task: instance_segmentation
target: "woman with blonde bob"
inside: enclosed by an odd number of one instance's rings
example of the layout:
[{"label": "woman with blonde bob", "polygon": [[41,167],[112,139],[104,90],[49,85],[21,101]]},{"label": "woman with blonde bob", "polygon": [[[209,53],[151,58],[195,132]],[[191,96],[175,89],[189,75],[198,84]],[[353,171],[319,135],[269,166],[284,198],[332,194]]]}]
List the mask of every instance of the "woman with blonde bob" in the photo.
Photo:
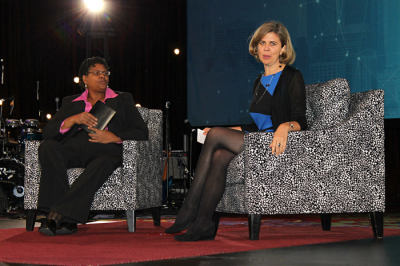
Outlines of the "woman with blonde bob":
[{"label": "woman with blonde bob", "polygon": [[243,150],[244,134],[248,132],[273,132],[273,139],[270,145],[271,152],[277,156],[285,151],[287,143],[288,132],[303,130],[307,127],[305,115],[305,87],[303,78],[300,71],[290,66],[295,60],[295,52],[292,45],[290,36],[285,26],[279,22],[271,21],[263,24],[254,32],[249,44],[249,52],[258,61],[263,64],[264,72],[256,78],[253,88],[253,98],[249,110],[253,124],[229,128],[217,127],[205,129],[206,139],[197,164],[194,181],[173,225],[166,229],[166,233],[177,233],[187,229],[186,233],[174,236],[176,240],[184,241],[213,240],[217,230],[217,219],[214,219],[214,211],[225,190],[226,172],[230,161]]}]

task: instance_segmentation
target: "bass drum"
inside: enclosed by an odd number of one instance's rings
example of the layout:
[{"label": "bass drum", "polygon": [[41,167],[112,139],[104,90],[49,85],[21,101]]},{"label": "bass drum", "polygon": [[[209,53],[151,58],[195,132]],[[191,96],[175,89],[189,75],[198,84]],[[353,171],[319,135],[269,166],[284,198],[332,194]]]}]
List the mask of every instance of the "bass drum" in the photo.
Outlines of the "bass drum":
[{"label": "bass drum", "polygon": [[7,201],[6,204],[0,204],[3,205],[7,205],[7,210],[14,209],[23,208],[24,186],[24,166],[19,160],[11,158],[0,158],[0,188],[5,196],[7,198],[2,201]]}]

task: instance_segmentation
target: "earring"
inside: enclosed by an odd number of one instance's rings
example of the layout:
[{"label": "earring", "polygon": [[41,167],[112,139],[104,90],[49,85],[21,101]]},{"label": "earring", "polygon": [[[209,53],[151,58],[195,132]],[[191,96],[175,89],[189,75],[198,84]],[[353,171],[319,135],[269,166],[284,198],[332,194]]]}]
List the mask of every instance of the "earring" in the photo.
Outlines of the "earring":
[{"label": "earring", "polygon": [[85,83],[84,87],[85,85],[85,88],[87,88],[87,84]]}]

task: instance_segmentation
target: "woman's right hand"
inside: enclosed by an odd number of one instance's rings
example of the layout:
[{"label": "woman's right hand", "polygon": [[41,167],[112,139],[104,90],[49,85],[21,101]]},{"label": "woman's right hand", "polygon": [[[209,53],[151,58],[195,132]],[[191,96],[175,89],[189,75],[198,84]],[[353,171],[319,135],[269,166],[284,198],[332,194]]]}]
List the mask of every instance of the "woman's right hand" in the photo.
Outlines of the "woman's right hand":
[{"label": "woman's right hand", "polygon": [[85,125],[89,127],[95,127],[97,124],[97,118],[90,113],[88,112],[83,112],[76,115],[74,115],[75,124]]},{"label": "woman's right hand", "polygon": [[86,112],[84,112],[71,116],[64,120],[64,125],[63,123],[62,129],[70,128],[75,124],[81,125],[85,125],[89,127],[95,127],[97,124],[97,118],[90,113]]}]

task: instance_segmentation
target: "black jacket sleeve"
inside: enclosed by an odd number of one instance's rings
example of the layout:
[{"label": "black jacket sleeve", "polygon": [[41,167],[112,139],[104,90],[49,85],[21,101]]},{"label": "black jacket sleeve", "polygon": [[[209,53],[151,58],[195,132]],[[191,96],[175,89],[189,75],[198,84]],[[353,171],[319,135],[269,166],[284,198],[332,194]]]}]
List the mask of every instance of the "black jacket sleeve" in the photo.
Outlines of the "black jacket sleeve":
[{"label": "black jacket sleeve", "polygon": [[44,129],[43,132],[44,139],[55,139],[59,140],[65,136],[73,134],[77,130],[77,126],[75,125],[68,131],[64,135],[59,132],[62,122],[67,118],[71,116],[81,112],[84,110],[84,105],[82,101],[81,103],[77,102],[73,103],[72,100],[79,96],[77,94],[72,96],[68,96],[63,98],[61,107],[59,111],[55,115],[47,124]]}]

